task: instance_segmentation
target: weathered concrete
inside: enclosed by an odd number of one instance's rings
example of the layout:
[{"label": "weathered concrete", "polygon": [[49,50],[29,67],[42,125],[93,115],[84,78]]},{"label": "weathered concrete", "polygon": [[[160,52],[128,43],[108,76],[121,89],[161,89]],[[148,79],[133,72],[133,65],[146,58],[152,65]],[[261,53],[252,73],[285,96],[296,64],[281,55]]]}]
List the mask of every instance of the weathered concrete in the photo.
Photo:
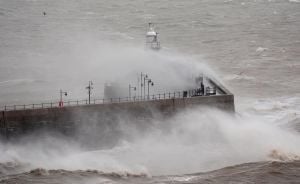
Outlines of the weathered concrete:
[{"label": "weathered concrete", "polygon": [[28,135],[34,132],[44,130],[44,132],[59,132],[66,135],[70,134],[71,135],[79,131],[82,133],[90,134],[94,131],[90,127],[97,127],[97,137],[104,130],[115,130],[116,121],[123,120],[130,120],[134,119],[138,121],[138,126],[142,126],[148,119],[152,119],[155,116],[167,117],[187,107],[202,106],[206,106],[215,107],[225,111],[234,112],[234,96],[231,94],[224,94],[226,95],[207,96],[203,96],[187,98],[168,99],[139,102],[126,102],[122,103],[100,104],[69,107],[57,108],[35,109],[26,110],[8,111],[2,111],[0,118],[0,130],[1,135],[7,138],[13,138],[18,137],[21,135]]}]

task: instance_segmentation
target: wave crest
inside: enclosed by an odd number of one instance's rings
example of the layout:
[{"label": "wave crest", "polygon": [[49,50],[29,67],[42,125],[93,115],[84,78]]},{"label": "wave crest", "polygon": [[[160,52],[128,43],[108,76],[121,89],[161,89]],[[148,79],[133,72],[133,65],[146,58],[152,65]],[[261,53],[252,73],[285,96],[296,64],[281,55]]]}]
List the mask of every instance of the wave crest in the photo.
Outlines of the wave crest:
[{"label": "wave crest", "polygon": [[54,170],[53,169],[49,170],[42,168],[36,168],[26,173],[35,176],[43,176],[56,175],[60,175],[79,174],[87,174],[91,175],[104,177],[121,178],[142,178],[151,177],[146,173],[138,173],[122,172],[106,172],[95,170],[77,170],[71,171],[62,169],[58,169]]},{"label": "wave crest", "polygon": [[275,149],[273,149],[268,156],[271,160],[277,161],[288,162],[299,160],[300,160],[300,156],[297,155],[292,153],[286,153],[282,151]]}]

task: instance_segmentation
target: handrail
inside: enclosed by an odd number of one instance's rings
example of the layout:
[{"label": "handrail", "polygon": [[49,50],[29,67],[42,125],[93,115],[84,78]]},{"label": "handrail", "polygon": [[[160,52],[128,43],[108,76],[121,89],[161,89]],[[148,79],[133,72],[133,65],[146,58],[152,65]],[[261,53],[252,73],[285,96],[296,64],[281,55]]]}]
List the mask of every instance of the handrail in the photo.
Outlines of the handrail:
[{"label": "handrail", "polygon": [[[215,91],[215,89],[210,88],[206,88],[207,93],[205,94],[201,94],[199,93],[199,89],[195,89],[180,91],[171,92],[155,94],[142,96],[124,97],[103,99],[91,99],[90,104],[87,99],[79,100],[62,101],[64,102],[61,106],[59,101],[51,102],[36,104],[13,105],[5,105],[4,107],[0,107],[0,111],[11,111],[22,110],[35,109],[56,108],[65,107],[80,106],[84,105],[105,104],[119,103],[130,102],[140,102],[147,101],[164,100],[166,99],[185,98],[197,96],[205,96],[212,95],[211,90]],[[212,94],[215,95],[217,94]]]}]

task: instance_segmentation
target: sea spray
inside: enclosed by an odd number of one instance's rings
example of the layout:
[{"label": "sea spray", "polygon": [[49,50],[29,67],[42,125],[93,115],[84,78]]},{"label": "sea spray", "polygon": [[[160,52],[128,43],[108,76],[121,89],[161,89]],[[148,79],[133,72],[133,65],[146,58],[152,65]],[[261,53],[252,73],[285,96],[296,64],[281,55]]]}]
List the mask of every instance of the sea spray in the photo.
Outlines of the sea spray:
[{"label": "sea spray", "polygon": [[300,150],[297,146],[300,142],[300,136],[269,123],[265,123],[263,119],[239,116],[225,113],[215,109],[200,108],[186,110],[166,120],[153,119],[152,128],[144,134],[137,134],[138,130],[133,130],[134,126],[128,129],[122,130],[127,134],[135,134],[131,140],[120,140],[119,144],[109,149],[97,150],[90,151],[82,149],[78,143],[73,143],[56,138],[50,137],[33,140],[22,145],[1,145],[2,154],[1,157],[1,162],[8,161],[16,161],[30,165],[29,169],[37,168],[54,169],[79,170],[93,169],[105,172],[132,173],[152,175],[177,174],[191,173],[195,172],[206,171],[247,162],[267,161],[271,159],[270,155],[276,150],[279,150],[286,155],[291,154],[299,156]]}]

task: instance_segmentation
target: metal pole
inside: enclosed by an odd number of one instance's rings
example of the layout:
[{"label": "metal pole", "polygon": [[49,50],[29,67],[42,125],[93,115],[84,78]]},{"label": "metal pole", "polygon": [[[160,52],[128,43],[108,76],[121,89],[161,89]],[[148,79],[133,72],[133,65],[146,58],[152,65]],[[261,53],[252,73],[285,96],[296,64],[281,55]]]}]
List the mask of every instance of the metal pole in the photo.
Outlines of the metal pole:
[{"label": "metal pole", "polygon": [[88,93],[89,97],[89,105],[90,103],[90,94],[91,96],[90,85],[89,87]]},{"label": "metal pole", "polygon": [[60,98],[59,107],[63,107],[63,95],[64,93],[66,97],[67,96],[67,92],[65,92],[60,89]]},{"label": "metal pole", "polygon": [[145,97],[145,83],[146,77],[144,77],[144,99]]},{"label": "metal pole", "polygon": [[63,93],[61,89],[60,90],[60,102],[62,102],[62,93]]},{"label": "metal pole", "polygon": [[[144,87],[144,97],[145,95],[145,79],[148,78],[147,74],[143,74],[141,71],[141,100],[143,97],[143,85]],[[143,82],[143,78],[144,76],[144,80]]]},{"label": "metal pole", "polygon": [[148,93],[147,97],[149,100],[149,81],[147,82],[148,84]]},{"label": "metal pole", "polygon": [[129,83],[129,100],[131,100],[131,85]]},{"label": "metal pole", "polygon": [[89,98],[89,103],[90,105],[90,101],[91,89],[91,85],[89,80],[88,92]]},{"label": "metal pole", "polygon": [[92,81],[89,81],[89,85],[85,88],[88,89],[88,101],[90,105],[91,97],[90,99],[91,95],[91,90],[93,89],[92,85],[93,85]]},{"label": "metal pole", "polygon": [[141,71],[141,82],[140,80],[141,84],[141,90],[140,88],[141,92],[141,97],[142,95],[142,88],[143,86],[142,81],[142,77],[143,75]]},{"label": "metal pole", "polygon": [[[137,86],[136,84],[137,88],[136,90],[138,94],[139,92],[139,87],[140,89],[139,80],[139,74],[137,77]],[[136,93],[135,91],[135,96],[137,96]]]}]

